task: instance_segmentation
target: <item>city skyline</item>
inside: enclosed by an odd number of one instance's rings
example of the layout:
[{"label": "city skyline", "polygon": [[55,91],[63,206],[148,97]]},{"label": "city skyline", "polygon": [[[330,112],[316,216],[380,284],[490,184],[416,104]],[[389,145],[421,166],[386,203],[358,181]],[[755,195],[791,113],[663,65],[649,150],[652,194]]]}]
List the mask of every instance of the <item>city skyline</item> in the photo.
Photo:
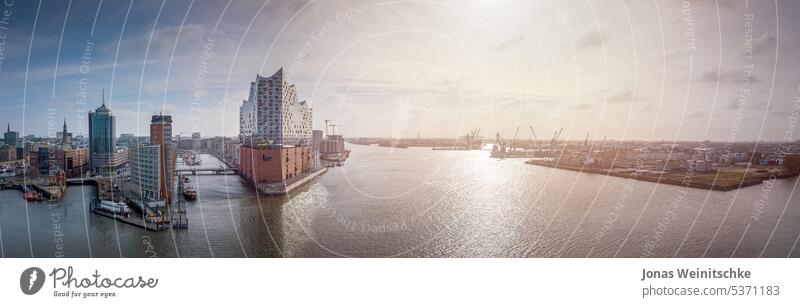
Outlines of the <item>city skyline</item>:
[{"label": "city skyline", "polygon": [[533,126],[546,132],[564,128],[566,139],[582,140],[588,131],[591,139],[691,141],[706,140],[733,142],[797,140],[792,134],[800,107],[797,78],[791,74],[800,64],[800,40],[779,33],[797,27],[800,5],[788,2],[742,4],[734,1],[677,3],[584,3],[562,8],[558,3],[511,1],[498,5],[484,1],[373,3],[355,0],[335,3],[238,1],[234,3],[203,1],[150,1],[122,2],[78,1],[73,4],[49,2],[15,2],[12,15],[1,30],[6,37],[0,76],[5,83],[0,121],[10,122],[21,135],[55,135],[64,117],[73,135],[87,135],[86,113],[100,105],[102,88],[107,90],[109,106],[118,117],[118,132],[146,136],[149,116],[162,113],[175,116],[175,133],[187,135],[199,130],[203,135],[235,137],[238,133],[238,108],[248,95],[248,85],[257,74],[269,75],[283,66],[290,82],[298,85],[298,94],[315,110],[313,128],[322,130],[324,119],[342,123],[341,132],[352,137],[412,138],[416,136],[450,138],[481,127],[488,138],[498,131],[509,137],[517,127]]}]

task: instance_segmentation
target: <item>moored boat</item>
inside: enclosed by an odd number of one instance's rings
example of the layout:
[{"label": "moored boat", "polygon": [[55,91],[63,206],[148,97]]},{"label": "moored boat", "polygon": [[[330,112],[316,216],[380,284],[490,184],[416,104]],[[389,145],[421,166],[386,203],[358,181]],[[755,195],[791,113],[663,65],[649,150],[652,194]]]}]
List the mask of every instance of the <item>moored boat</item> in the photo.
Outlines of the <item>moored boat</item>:
[{"label": "moored boat", "polygon": [[187,177],[187,181],[183,183],[183,195],[186,200],[190,201],[196,199],[197,195],[196,191],[188,180],[188,178]]},{"label": "moored boat", "polygon": [[130,208],[125,203],[121,202],[116,202],[105,200],[100,201],[99,209],[101,210],[116,214],[122,216],[129,216],[130,212]]}]

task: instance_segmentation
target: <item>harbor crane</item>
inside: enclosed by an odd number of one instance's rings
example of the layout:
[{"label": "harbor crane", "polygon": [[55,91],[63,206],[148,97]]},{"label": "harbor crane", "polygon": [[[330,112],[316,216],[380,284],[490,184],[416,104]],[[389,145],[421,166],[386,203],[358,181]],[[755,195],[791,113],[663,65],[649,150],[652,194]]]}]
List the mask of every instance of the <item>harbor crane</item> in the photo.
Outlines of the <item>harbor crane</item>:
[{"label": "harbor crane", "polygon": [[541,145],[541,142],[537,139],[537,135],[536,135],[534,127],[531,124],[530,128],[533,138],[532,143],[533,141],[532,146],[537,146],[540,152],[542,151]]},{"label": "harbor crane", "polygon": [[500,133],[501,132],[497,132],[496,135],[496,143],[494,146],[493,151],[499,152],[504,155],[507,146]]},{"label": "harbor crane", "polygon": [[552,148],[558,145],[559,143],[559,139],[563,131],[563,128],[561,128],[561,129],[554,132],[554,135],[551,141],[550,147]]},{"label": "harbor crane", "polygon": [[519,126],[517,126],[515,130],[514,136],[512,140],[510,145],[509,146],[509,150],[513,151],[515,148],[515,143],[516,143],[519,130]]}]

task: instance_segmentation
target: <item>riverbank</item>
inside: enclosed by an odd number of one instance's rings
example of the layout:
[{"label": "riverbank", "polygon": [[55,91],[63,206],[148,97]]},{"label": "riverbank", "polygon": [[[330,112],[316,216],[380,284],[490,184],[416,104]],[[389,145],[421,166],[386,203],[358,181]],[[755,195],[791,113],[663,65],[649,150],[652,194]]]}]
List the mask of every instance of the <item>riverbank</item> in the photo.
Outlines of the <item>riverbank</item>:
[{"label": "riverbank", "polygon": [[767,168],[759,167],[746,170],[742,168],[730,169],[721,169],[713,172],[691,173],[684,171],[669,171],[659,174],[655,174],[639,173],[627,170],[625,171],[621,170],[590,168],[567,166],[561,165],[543,160],[527,160],[525,164],[535,165],[566,170],[589,173],[632,179],[651,182],[709,190],[728,191],[760,184],[764,181],[772,178],[779,179],[789,178],[798,176],[795,174],[788,174],[781,169]]},{"label": "riverbank", "polygon": [[291,178],[285,181],[276,183],[266,184],[258,184],[257,189],[262,193],[269,196],[273,196],[284,195],[289,193],[296,188],[327,172],[328,168],[324,167],[319,169],[311,171],[298,177]]}]

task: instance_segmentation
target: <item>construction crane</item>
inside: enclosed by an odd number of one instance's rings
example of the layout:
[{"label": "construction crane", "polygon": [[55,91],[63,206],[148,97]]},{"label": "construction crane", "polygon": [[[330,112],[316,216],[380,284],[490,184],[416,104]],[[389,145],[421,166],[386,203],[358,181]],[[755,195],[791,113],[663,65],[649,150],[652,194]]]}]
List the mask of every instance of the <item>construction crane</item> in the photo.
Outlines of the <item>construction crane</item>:
[{"label": "construction crane", "polygon": [[476,129],[469,131],[469,133],[461,137],[461,138],[465,140],[465,145],[464,143],[465,149],[469,150],[473,149],[473,141],[479,138],[480,129]]},{"label": "construction crane", "polygon": [[510,151],[514,151],[515,147],[514,146],[517,140],[517,138],[519,130],[519,126],[517,126],[515,130],[514,136],[512,140],[510,146],[509,144],[509,149]]},{"label": "construction crane", "polygon": [[563,131],[563,128],[560,128],[557,134],[556,140],[557,144],[561,138],[560,138]]},{"label": "construction crane", "polygon": [[538,145],[539,150],[541,153],[541,145],[542,144],[538,143],[537,136],[534,129],[532,125],[530,126],[530,130],[532,134],[533,139],[532,140],[532,146],[536,146],[535,147]]},{"label": "construction crane", "polygon": [[500,132],[497,132],[496,135],[496,143],[494,146],[493,151],[497,151],[504,155],[504,154],[506,150],[506,144],[501,135]]},{"label": "construction crane", "polygon": [[584,146],[588,146],[588,143],[589,133],[587,132],[586,138],[584,142]]}]

